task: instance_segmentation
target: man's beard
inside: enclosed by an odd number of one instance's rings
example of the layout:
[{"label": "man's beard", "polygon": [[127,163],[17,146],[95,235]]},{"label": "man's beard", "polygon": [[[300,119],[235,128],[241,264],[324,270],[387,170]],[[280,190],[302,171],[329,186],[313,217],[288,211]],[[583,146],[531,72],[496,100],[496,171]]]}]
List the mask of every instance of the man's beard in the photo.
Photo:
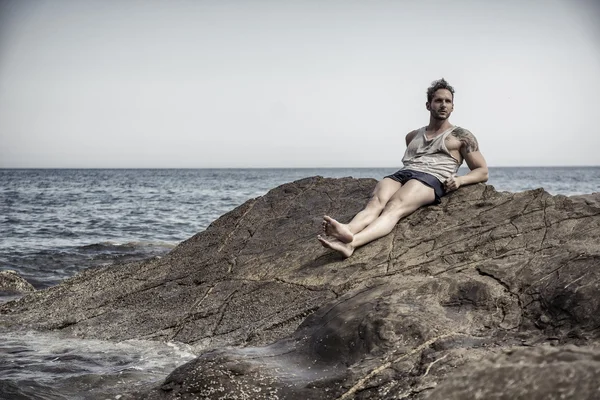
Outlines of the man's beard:
[{"label": "man's beard", "polygon": [[437,120],[441,120],[442,121],[448,119],[450,115],[448,112],[443,116],[437,113],[437,112],[433,112],[435,113],[432,113],[432,117]]}]

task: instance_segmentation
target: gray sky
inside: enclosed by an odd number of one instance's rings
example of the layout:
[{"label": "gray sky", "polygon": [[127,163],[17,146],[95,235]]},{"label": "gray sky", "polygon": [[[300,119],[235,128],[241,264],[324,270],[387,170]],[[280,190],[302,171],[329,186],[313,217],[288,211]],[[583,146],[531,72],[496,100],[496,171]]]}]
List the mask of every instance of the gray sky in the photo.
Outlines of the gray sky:
[{"label": "gray sky", "polygon": [[600,3],[594,0],[452,1],[91,1],[18,1],[0,2],[0,167],[400,167],[406,132],[428,124],[425,91],[433,79],[444,77],[456,88],[455,109],[450,121],[471,130],[479,140],[480,147],[490,166],[600,165],[600,130],[596,123],[600,110]]}]

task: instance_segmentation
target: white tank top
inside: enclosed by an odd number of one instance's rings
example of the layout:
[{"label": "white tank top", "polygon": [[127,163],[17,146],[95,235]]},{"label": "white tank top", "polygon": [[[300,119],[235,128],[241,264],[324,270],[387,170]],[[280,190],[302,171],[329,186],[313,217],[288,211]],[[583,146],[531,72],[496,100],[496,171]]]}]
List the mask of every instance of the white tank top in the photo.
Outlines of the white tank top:
[{"label": "white tank top", "polygon": [[457,127],[455,126],[450,128],[431,140],[427,140],[425,136],[426,127],[421,128],[413,139],[409,144],[402,160],[404,165],[403,169],[407,169],[427,173],[434,176],[443,183],[448,178],[456,173],[460,165],[459,161],[453,157],[446,147],[445,142],[446,137]]}]

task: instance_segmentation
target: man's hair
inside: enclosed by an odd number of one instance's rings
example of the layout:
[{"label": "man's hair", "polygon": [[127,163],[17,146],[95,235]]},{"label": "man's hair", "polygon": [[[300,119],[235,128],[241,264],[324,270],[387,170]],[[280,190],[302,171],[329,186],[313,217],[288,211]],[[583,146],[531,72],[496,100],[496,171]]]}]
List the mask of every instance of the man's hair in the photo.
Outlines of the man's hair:
[{"label": "man's hair", "polygon": [[436,91],[440,89],[446,89],[450,91],[452,95],[452,98],[454,98],[454,88],[448,84],[448,82],[443,78],[441,78],[441,79],[433,81],[430,86],[427,90],[427,100],[430,104]]}]

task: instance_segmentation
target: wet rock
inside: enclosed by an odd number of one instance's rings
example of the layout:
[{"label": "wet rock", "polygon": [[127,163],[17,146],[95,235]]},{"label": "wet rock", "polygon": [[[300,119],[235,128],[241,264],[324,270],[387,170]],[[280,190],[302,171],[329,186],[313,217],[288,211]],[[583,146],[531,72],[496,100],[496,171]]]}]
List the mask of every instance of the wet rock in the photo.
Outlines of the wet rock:
[{"label": "wet rock", "polygon": [[[141,399],[210,398],[243,399],[421,399],[438,395],[453,376],[462,376],[466,386],[483,377],[472,372],[482,362],[514,364],[504,351],[513,351],[537,365],[559,363],[547,347],[572,351],[574,345],[581,345],[582,363],[596,362],[591,348],[598,343],[600,320],[600,194],[572,197],[552,196],[540,189],[521,193],[501,193],[483,184],[466,187],[444,198],[440,205],[423,208],[400,222],[391,234],[358,250],[347,260],[322,248],[315,239],[324,213],[347,221],[367,202],[376,181],[365,179],[327,179],[314,177],[283,185],[219,218],[208,229],[187,240],[163,258],[87,271],[53,288],[0,306],[0,324],[6,329],[32,328],[61,330],[74,335],[116,340],[131,339],[174,340],[192,344],[201,356],[179,368],[153,390],[128,397]],[[514,399],[521,388],[530,394],[544,378],[543,372],[537,378],[515,382]],[[585,396],[588,389],[576,379],[562,382],[569,396]],[[499,397],[505,386],[492,385],[484,398]],[[446,386],[467,398],[477,398],[476,392],[466,392],[459,386]],[[593,377],[592,369],[580,379]]]},{"label": "wet rock", "polygon": [[5,294],[10,295],[34,292],[35,288],[15,271],[11,270],[0,271],[0,294]]}]

